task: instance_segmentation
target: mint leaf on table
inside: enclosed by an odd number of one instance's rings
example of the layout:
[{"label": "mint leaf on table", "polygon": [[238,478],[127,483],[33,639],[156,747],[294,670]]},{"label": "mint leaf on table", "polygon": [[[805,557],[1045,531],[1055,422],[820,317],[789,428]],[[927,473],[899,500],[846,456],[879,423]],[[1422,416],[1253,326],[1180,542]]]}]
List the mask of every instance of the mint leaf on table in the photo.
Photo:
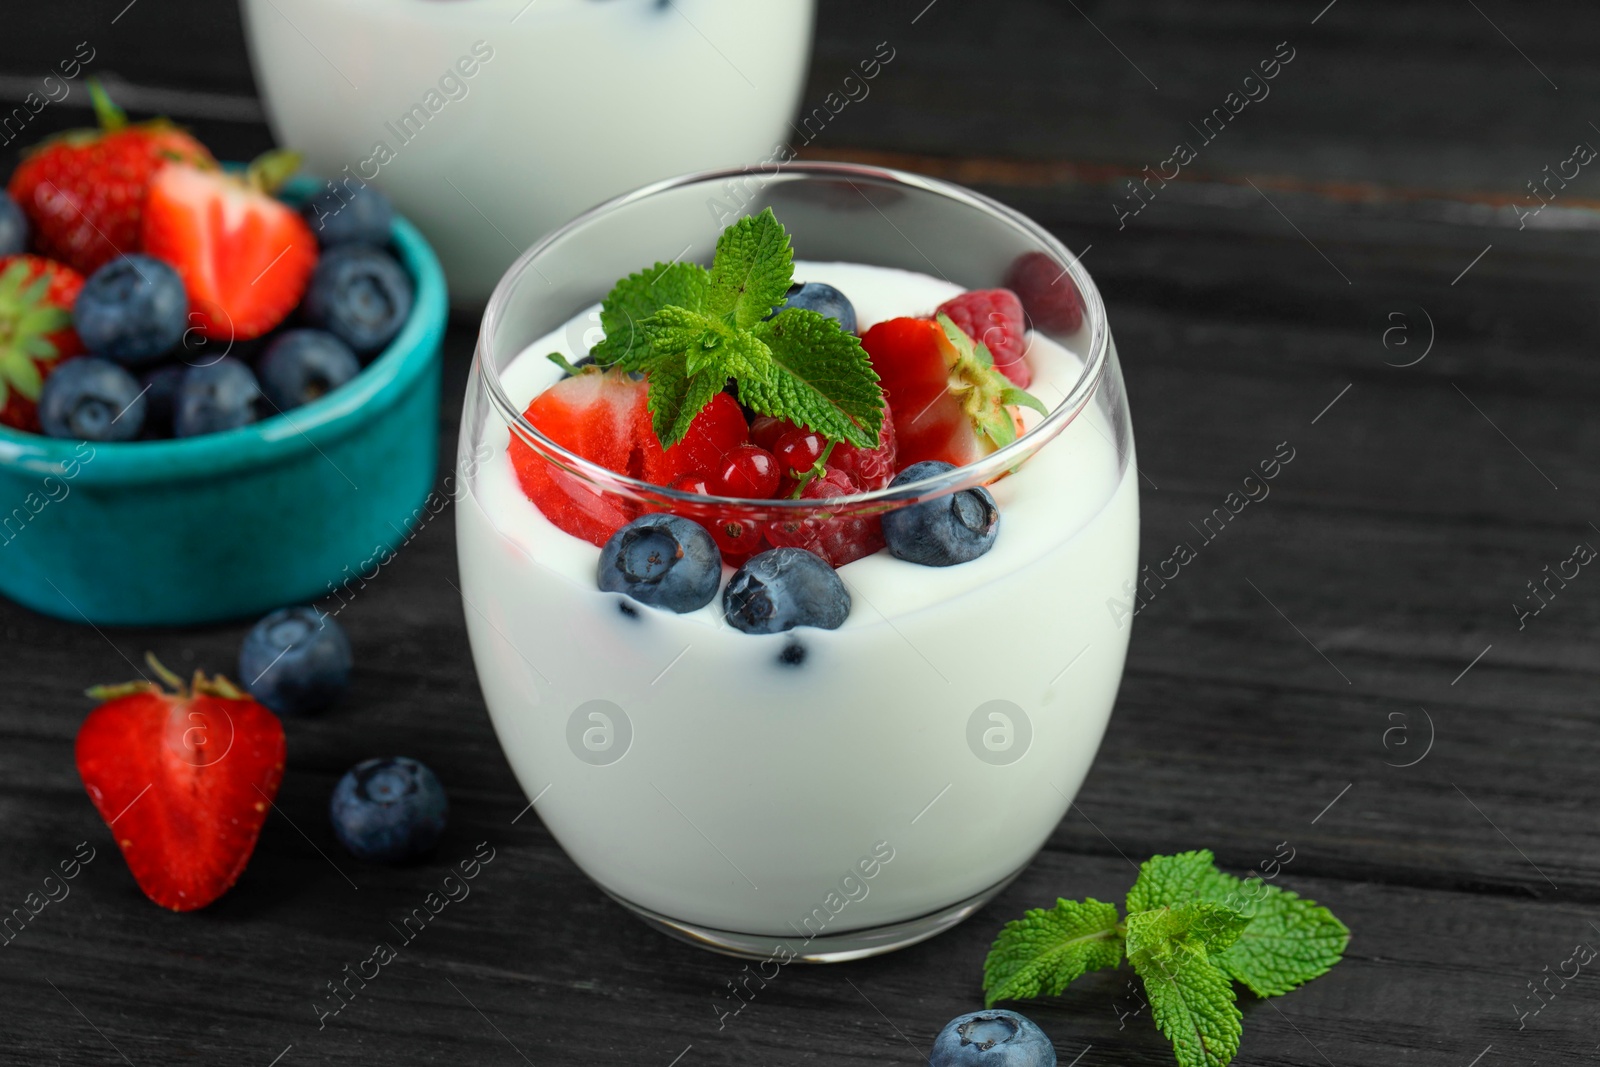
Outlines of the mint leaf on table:
[{"label": "mint leaf on table", "polygon": [[771,320],[760,323],[749,332],[766,347],[774,372],[769,380],[740,381],[740,398],[761,414],[787,418],[829,438],[865,448],[877,447],[885,407],[879,380],[858,338],[839,327],[837,322],[809,309],[789,308]]},{"label": "mint leaf on table", "polygon": [[1086,972],[1116,968],[1124,956],[1123,935],[1115,906],[1089,898],[1079,903],[1059,898],[1054,909],[1030,909],[1023,918],[1009,923],[1002,929],[985,961],[983,983],[986,1007],[992,1007],[997,1001],[1035,997],[1043,994],[1060,995],[1069,983]]},{"label": "mint leaf on table", "polygon": [[1348,928],[1326,909],[1256,877],[1240,879],[1217,870],[1208,849],[1155,857],[1143,864],[1126,898],[1127,917],[1118,925],[1115,906],[1090,899],[1079,903],[1060,899],[1052,910],[1035,909],[1003,928],[985,962],[983,984],[988,1007],[1000,1000],[1061,993],[1070,982],[1090,970],[1114,968],[1124,952],[1144,985],[1155,1023],[1172,1043],[1179,1067],[1224,1067],[1237,1053],[1243,1027],[1232,984],[1236,980],[1261,997],[1280,995],[1328,971],[1341,958],[1350,936]]},{"label": "mint leaf on table", "polygon": [[1224,1067],[1236,1055],[1242,1034],[1242,1020],[1229,977],[1209,960],[1204,949],[1154,936],[1135,936],[1136,921],[1154,912],[1129,917],[1130,961],[1143,983],[1156,1025],[1172,1043],[1179,1067]]},{"label": "mint leaf on table", "polygon": [[1327,972],[1341,958],[1350,936],[1348,928],[1324,907],[1256,878],[1243,880],[1216,870],[1211,852],[1204,850],[1171,856],[1157,856],[1141,866],[1140,877],[1126,899],[1129,913],[1192,900],[1203,900],[1235,908],[1250,921],[1239,941],[1214,960],[1223,971],[1261,997],[1281,995]]},{"label": "mint leaf on table", "polygon": [[616,284],[602,303],[599,320],[605,336],[589,353],[600,366],[619,364],[626,370],[644,370],[649,359],[650,343],[642,328],[644,321],[668,306],[699,312],[704,307],[711,282],[709,272],[698,264],[681,262],[657,264],[625,278]]},{"label": "mint leaf on table", "polygon": [[768,207],[758,215],[741,218],[727,228],[718,240],[711,272],[707,308],[736,329],[749,329],[764,319],[774,307],[784,302],[793,276],[792,246],[786,232]]}]

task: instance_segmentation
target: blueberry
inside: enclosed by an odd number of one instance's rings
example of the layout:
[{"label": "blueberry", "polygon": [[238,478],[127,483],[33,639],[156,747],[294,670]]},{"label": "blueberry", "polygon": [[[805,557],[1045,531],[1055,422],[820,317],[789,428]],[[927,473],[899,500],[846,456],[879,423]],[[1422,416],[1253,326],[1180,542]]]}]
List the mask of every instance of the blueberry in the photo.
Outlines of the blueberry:
[{"label": "blueberry", "polygon": [[721,557],[717,546],[707,531],[695,521],[669,514],[655,513],[631,521],[614,532],[602,549],[597,578],[601,590],[623,593],[642,603],[680,613],[698,610],[715,598],[721,575]]},{"label": "blueberry", "polygon": [[248,366],[234,358],[225,357],[212,364],[187,368],[179,387],[173,412],[174,432],[179,438],[233,429],[256,421],[255,403],[261,396],[257,379]]},{"label": "blueberry", "polygon": [[29,227],[25,216],[16,202],[3,192],[0,192],[0,256],[18,254],[26,250],[29,233]]},{"label": "blueberry", "polygon": [[67,360],[59,365],[45,381],[38,402],[38,411],[42,429],[51,437],[98,441],[128,441],[138,436],[146,416],[146,402],[139,383],[127,370],[108,360],[86,357]]},{"label": "blueberry", "polygon": [[169,437],[173,435],[172,423],[176,398],[186,367],[181,364],[166,364],[144,372],[139,379],[141,389],[145,390],[146,412],[144,427],[144,437]]},{"label": "blueberry", "polygon": [[373,187],[364,185],[353,189],[344,186],[325,188],[307,201],[300,211],[323,249],[346,245],[381,246],[387,244],[394,215],[392,204],[387,196]]},{"label": "blueberry", "polygon": [[775,310],[774,314],[791,307],[806,308],[836,320],[848,332],[854,333],[857,328],[857,318],[852,303],[839,290],[825,283],[810,282],[791,284],[784,303]]},{"label": "blueberry", "polygon": [[325,331],[296,328],[278,335],[267,348],[258,365],[260,384],[265,397],[280,411],[286,411],[317,399],[353,378],[361,371],[360,361],[345,343]]},{"label": "blueberry", "polygon": [[1058,1062],[1052,1043],[1038,1026],[1020,1014],[1001,1008],[960,1015],[948,1022],[935,1040],[928,1063],[930,1067],[1056,1067]]},{"label": "blueberry", "polygon": [[297,714],[317,711],[330,705],[345,693],[352,666],[352,650],[347,636],[336,620],[308,606],[281,608],[258,621],[245,638],[239,653],[239,671],[242,682],[257,701],[279,714]]},{"label": "blueberry", "polygon": [[[883,514],[882,527],[889,551],[898,558],[927,566],[946,566],[967,562],[984,554],[993,546],[998,533],[1000,514],[995,501],[988,489],[979,486],[908,505]],[[953,464],[937,461],[923,461],[907,467],[892,480],[891,487],[928,478],[954,469]]]},{"label": "blueberry", "polygon": [[426,765],[407,757],[371,758],[355,766],[339,780],[330,798],[329,813],[335,835],[351,853],[361,860],[391,863],[413,858],[435,847],[446,826],[450,803],[436,775]]},{"label": "blueberry", "polygon": [[851,608],[851,597],[835,570],[817,555],[800,548],[782,547],[764,551],[750,558],[730,579],[723,597],[725,618],[731,625],[749,634],[772,634],[803,625],[834,630],[844,622]]},{"label": "blueberry", "polygon": [[132,366],[151,363],[171,352],[182,340],[189,324],[189,303],[180,275],[169,265],[148,255],[122,255],[97,269],[84,284],[73,309],[74,326],[85,347],[92,353]]},{"label": "blueberry", "polygon": [[313,273],[302,305],[306,321],[335,335],[360,355],[372,354],[385,346],[397,335],[411,311],[413,291],[410,278],[394,258],[382,250],[361,246],[342,246],[324,253]]}]

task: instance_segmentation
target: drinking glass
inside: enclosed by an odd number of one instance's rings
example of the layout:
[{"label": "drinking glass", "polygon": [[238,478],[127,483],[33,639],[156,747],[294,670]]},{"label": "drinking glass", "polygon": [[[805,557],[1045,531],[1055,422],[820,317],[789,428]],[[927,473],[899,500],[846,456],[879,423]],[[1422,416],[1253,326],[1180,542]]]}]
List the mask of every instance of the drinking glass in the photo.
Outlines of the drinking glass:
[{"label": "drinking glass", "polygon": [[[1092,764],[1116,695],[1126,654],[1138,541],[1137,473],[1123,383],[1100,296],[1079,261],[1041,226],[993,200],[953,184],[887,169],[810,162],[695,174],[651,185],[595,208],[530,247],[499,282],[484,315],[461,426],[457,520],[462,595],[478,677],[501,747],[535,810],[571,858],[610,896],[657,928],[705,947],[754,959],[836,961],[894,950],[950,928],[990,900],[1030,862],[1065,812]],[[1035,321],[1031,351],[1056,353],[1054,370],[1032,386],[1051,410],[1009,446],[935,478],[831,500],[718,500],[635,481],[562,449],[522,417],[532,393],[511,366],[522,353],[541,362],[553,332],[579,355],[600,336],[595,308],[617,279],[659,260],[709,262],[717,235],[734,218],[770,207],[789,233],[797,261],[836,261],[920,272],[972,290],[999,287],[1022,255],[1044,256],[1060,268],[1055,285],[1081,294],[1082,324],[1066,331]],[[507,445],[515,437],[528,447],[523,461],[548,463],[569,494],[613,515],[667,509],[700,518],[710,506],[751,521],[872,516],[984,483],[1001,504],[1001,531],[993,551],[951,568],[919,567],[881,552],[839,568],[854,605],[843,627],[757,636],[734,630],[714,609],[681,616],[637,606],[594,585],[599,548],[552,526],[520,491]]]}]

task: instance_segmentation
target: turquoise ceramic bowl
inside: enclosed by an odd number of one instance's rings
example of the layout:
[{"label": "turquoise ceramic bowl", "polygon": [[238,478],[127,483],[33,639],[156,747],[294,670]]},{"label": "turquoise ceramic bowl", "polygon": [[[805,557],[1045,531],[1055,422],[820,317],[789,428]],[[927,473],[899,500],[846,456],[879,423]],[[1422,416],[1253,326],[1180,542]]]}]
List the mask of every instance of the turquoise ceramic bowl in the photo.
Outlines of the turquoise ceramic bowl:
[{"label": "turquoise ceramic bowl", "polygon": [[35,610],[70,621],[109,625],[184,625],[263,614],[278,606],[324,599],[360,574],[370,579],[420,518],[436,472],[441,342],[448,312],[443,272],[427,242],[410,223],[396,218],[391,240],[416,284],[413,310],[401,333],[357,378],[310,404],[239,429],[190,439],[97,444],[53,439],[0,427],[0,593]]}]

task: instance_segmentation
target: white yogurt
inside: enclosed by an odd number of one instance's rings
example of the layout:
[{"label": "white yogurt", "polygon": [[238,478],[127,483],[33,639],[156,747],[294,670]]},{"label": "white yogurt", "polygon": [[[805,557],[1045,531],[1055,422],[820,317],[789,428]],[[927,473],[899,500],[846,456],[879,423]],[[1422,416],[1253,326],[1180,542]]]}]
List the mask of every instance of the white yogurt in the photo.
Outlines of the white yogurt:
[{"label": "white yogurt", "polygon": [[[1135,575],[1139,513],[1132,453],[1120,463],[1108,412],[1094,402],[1019,471],[991,487],[1003,515],[995,548],[975,561],[947,568],[920,567],[881,552],[840,569],[854,606],[841,628],[749,636],[722,621],[719,598],[702,611],[677,615],[639,606],[632,618],[594,584],[599,549],[551,525],[521,491],[506,451],[509,431],[492,416],[476,453],[485,456],[457,513],[462,588],[480,683],[508,760],[547,826],[584,871],[618,897],[674,919],[725,931],[781,937],[819,933],[819,907],[829,935],[916,918],[976,895],[1025,865],[1060,819],[1091,765],[1116,695],[1130,631],[1106,606]],[[796,278],[832,283],[852,299],[862,329],[893,316],[926,314],[960,288],[928,276],[860,265],[799,263]],[[582,317],[529,347],[504,374],[505,390],[520,407],[560,375],[545,354],[580,355],[567,340],[585,335]],[[1036,396],[1054,404],[1077,382],[1082,362],[1068,348],[1034,335],[1029,352]],[[847,906],[835,909],[840,879],[883,841],[894,856]],[[784,648],[798,640],[806,652],[798,668],[779,662]],[[596,699],[612,723],[573,712]]]}]

